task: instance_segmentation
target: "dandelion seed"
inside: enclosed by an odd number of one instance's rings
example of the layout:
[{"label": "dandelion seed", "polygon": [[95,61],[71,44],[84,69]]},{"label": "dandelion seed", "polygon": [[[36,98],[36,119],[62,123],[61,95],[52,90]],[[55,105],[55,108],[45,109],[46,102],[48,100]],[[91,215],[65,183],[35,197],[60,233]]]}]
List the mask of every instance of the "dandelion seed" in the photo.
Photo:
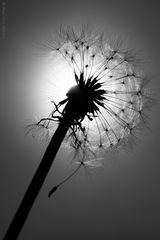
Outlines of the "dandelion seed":
[{"label": "dandelion seed", "polygon": [[82,165],[84,165],[84,164],[82,161],[77,168],[68,176],[62,181],[58,184],[53,187],[49,192],[48,197],[50,197],[57,189],[71,178],[77,173],[78,173],[79,170]]},{"label": "dandelion seed", "polygon": [[51,196],[56,190],[58,190],[59,187],[65,183],[70,179],[76,174],[78,173],[78,171],[82,168],[80,167],[85,167],[94,168],[101,167],[102,165],[101,161],[102,159],[103,158],[99,158],[95,159],[91,159],[89,160],[83,159],[85,160],[80,160],[74,163],[78,165],[74,171],[62,181],[58,184],[56,185],[49,191],[48,196],[48,197],[52,197]]}]

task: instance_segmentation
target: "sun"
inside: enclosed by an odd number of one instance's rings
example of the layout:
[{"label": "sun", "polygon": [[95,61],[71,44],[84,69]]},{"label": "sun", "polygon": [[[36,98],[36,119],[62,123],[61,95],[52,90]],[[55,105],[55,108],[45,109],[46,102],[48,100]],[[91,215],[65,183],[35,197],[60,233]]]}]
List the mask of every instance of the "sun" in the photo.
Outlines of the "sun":
[{"label": "sun", "polygon": [[72,69],[73,68],[70,68],[69,64],[61,55],[57,54],[51,53],[52,55],[49,61],[48,62],[48,69],[46,73],[47,78],[51,84],[49,87],[46,83],[46,91],[48,91],[48,96],[58,104],[58,103],[66,98],[66,95],[70,88],[77,84],[76,83],[74,76],[74,73]]}]

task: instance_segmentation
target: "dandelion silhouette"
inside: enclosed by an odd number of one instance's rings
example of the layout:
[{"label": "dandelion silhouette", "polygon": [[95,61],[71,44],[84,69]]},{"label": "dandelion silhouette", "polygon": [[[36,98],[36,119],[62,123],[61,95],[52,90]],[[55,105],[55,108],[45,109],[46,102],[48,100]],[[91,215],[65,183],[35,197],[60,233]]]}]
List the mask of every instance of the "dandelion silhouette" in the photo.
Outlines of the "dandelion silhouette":
[{"label": "dandelion silhouette", "polygon": [[[41,119],[37,122],[27,126],[27,133],[32,133],[38,130],[41,134],[44,130],[49,137],[51,134],[51,140],[46,150],[42,160],[38,168],[6,235],[5,239],[16,239],[39,192],[42,185],[61,144],[68,147],[68,149],[72,149],[78,159],[78,166],[70,175],[57,185],[51,189],[48,196],[50,197],[60,186],[74,176],[82,166],[90,166],[95,167],[100,165],[99,156],[100,151],[106,152],[110,149],[124,145],[130,142],[130,137],[133,137],[136,130],[143,123],[145,123],[145,112],[146,104],[150,98],[146,88],[146,78],[142,72],[138,69],[139,59],[129,50],[125,48],[122,41],[114,39],[111,42],[108,37],[103,34],[93,33],[87,27],[83,26],[79,30],[72,28],[74,27],[61,28],[58,34],[58,40],[54,41],[48,40],[45,44],[41,45],[41,53],[49,54],[51,58],[58,59],[66,63],[71,73],[70,77],[74,80],[74,84],[66,93],[66,98],[56,102],[53,95],[53,109],[49,116]],[[67,77],[67,73],[62,78]]]}]

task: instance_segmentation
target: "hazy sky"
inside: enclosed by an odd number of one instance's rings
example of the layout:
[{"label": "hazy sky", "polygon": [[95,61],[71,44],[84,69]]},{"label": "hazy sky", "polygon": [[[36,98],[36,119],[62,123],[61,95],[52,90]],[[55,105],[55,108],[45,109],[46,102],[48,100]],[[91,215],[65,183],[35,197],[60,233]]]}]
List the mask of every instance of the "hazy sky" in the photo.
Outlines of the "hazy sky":
[{"label": "hazy sky", "polygon": [[[42,39],[46,33],[58,25],[66,23],[88,22],[101,28],[109,28],[122,33],[127,37],[134,39],[135,47],[142,48],[150,62],[149,72],[153,75],[151,85],[160,100],[160,82],[159,77],[160,73],[159,54],[160,50],[159,5],[153,1],[80,1],[44,1],[40,0],[24,1],[4,1],[7,5],[1,5],[1,13],[2,17],[1,28],[5,26],[5,36],[1,36],[1,58],[0,103],[0,139],[1,143],[0,154],[0,239],[3,236],[43,155],[46,145],[25,137],[24,132],[25,120],[35,114],[35,110],[39,111],[41,106],[35,98],[39,99],[41,92],[37,91],[37,81],[41,81],[43,75],[37,80],[38,63],[33,63],[30,48],[33,41]],[[60,152],[51,170],[19,237],[22,240],[46,239],[63,240],[68,239],[73,240],[99,240],[107,239],[111,240],[124,239],[131,240],[146,239],[160,239],[160,194],[159,190],[160,180],[160,146],[159,135],[160,109],[157,104],[152,110],[148,121],[150,130],[145,130],[139,137],[138,143],[133,149],[126,152],[118,153],[111,157],[107,155],[104,167],[90,172],[82,172],[60,189],[51,199],[47,198],[48,190],[69,172],[70,166],[62,151]]]}]

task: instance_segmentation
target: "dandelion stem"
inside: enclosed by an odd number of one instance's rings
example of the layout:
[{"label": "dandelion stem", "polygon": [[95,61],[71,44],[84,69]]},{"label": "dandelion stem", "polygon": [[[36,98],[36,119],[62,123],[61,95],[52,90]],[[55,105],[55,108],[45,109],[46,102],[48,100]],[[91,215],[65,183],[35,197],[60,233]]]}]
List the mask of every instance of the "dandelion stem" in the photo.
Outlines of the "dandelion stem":
[{"label": "dandelion stem", "polygon": [[14,217],[4,238],[4,240],[13,240],[17,239],[20,232],[26,220],[29,213],[38,194],[43,184],[48,173],[57,153],[62,142],[67,132],[73,121],[72,114],[72,110],[69,106],[68,108],[69,102],[66,106],[67,111],[65,113],[60,123],[49,144],[47,148],[40,164],[27,190],[17,211]]}]

